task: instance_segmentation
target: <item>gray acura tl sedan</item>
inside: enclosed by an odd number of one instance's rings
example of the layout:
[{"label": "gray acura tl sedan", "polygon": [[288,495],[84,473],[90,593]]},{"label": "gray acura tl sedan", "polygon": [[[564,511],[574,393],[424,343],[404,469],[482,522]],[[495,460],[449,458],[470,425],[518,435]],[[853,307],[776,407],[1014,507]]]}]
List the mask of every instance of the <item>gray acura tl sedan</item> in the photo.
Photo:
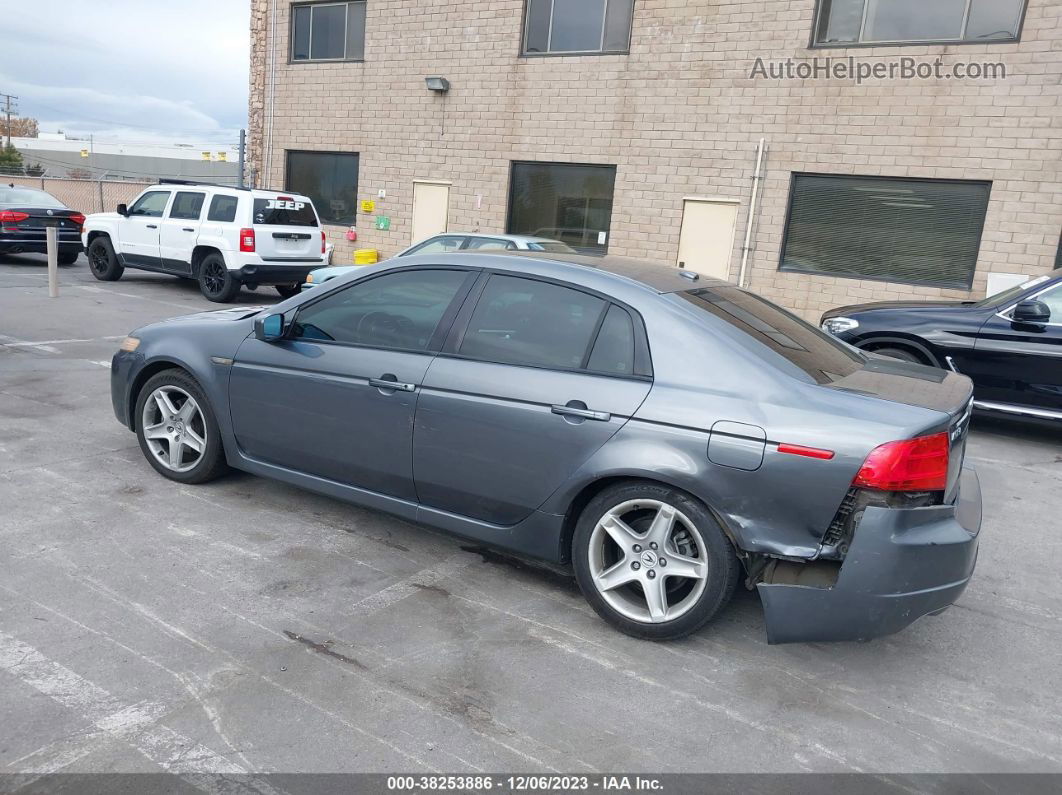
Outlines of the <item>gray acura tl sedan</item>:
[{"label": "gray acura tl sedan", "polygon": [[760,592],[770,643],[866,639],[894,632],[955,602],[973,574],[981,517],[977,476],[963,464],[971,407],[971,382],[962,375],[857,351],[749,291],[682,270],[615,258],[461,252],[418,255],[365,268],[270,308],[218,310],[146,326],[125,339],[112,364],[112,400],[118,419],[137,435],[145,457],[161,475],[182,483],[205,483],[231,467],[280,480],[525,555],[571,565],[585,597],[603,619],[629,635],[662,641],[695,632],[720,611],[740,581]]}]

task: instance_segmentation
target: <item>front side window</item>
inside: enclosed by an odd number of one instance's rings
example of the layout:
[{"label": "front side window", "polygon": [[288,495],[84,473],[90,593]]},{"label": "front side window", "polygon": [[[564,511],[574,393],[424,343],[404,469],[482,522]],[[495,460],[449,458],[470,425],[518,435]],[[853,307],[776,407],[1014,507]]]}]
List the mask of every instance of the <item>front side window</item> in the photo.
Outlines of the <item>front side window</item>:
[{"label": "front side window", "polygon": [[355,153],[341,153],[288,151],[286,189],[307,196],[312,200],[322,223],[347,226],[355,224],[359,166],[359,155]]},{"label": "front side window", "polygon": [[507,233],[547,238],[563,243],[581,253],[603,254],[607,251],[616,173],[614,166],[549,163],[518,162],[513,164]]},{"label": "front side window", "polygon": [[819,46],[886,43],[1011,41],[1018,39],[1026,0],[875,0],[820,0],[814,43]]},{"label": "front side window", "polygon": [[292,61],[353,60],[364,60],[364,51],[366,2],[359,0],[355,2],[323,3],[296,5],[292,7],[291,30],[291,57]]},{"label": "front side window", "polygon": [[166,191],[153,191],[144,194],[135,202],[129,210],[129,216],[148,217],[162,217],[170,196],[170,193]]},{"label": "front side window", "polygon": [[634,0],[528,0],[526,10],[524,48],[524,54],[625,52],[629,50]]},{"label": "front side window", "polygon": [[1062,324],[1062,285],[1055,287],[1040,294],[1033,299],[1044,303],[1050,311],[1051,316],[1050,321],[1053,324]]},{"label": "front side window", "polygon": [[538,366],[559,369],[577,369],[585,366],[585,357],[606,304],[604,300],[579,291],[545,282],[517,277],[492,275],[475,308],[458,351],[461,355],[497,363]]},{"label": "front side window", "polygon": [[466,239],[464,236],[450,235],[444,235],[429,239],[409,250],[406,254],[449,253],[461,249]]},{"label": "front side window", "polygon": [[376,277],[363,282],[358,282],[306,307],[296,315],[294,334],[296,338],[337,342],[381,348],[426,351],[440,321],[466,279],[464,271],[415,269]]},{"label": "front side window", "polygon": [[787,229],[782,249],[781,270],[969,290],[972,282],[991,189],[991,183],[829,175],[793,174]]},{"label": "front side window", "polygon": [[175,196],[173,204],[170,210],[169,217],[174,219],[199,220],[205,197],[204,193],[184,192],[177,192]]}]

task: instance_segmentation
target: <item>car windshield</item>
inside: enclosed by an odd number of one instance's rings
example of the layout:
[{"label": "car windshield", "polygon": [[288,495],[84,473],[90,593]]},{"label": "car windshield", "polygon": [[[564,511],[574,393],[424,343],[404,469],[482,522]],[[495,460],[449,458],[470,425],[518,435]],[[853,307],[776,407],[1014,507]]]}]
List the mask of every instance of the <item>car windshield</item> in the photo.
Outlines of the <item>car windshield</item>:
[{"label": "car windshield", "polygon": [[278,197],[267,199],[254,199],[253,222],[258,225],[293,226],[314,227],[318,226],[317,217],[312,204],[306,199],[296,199],[288,197]]},{"label": "car windshield", "polygon": [[1062,271],[1056,271],[1054,274],[1037,277],[1003,291],[990,296],[976,303],[974,306],[982,308],[988,308],[1001,305],[1017,298],[1026,291],[1048,281],[1052,275],[1057,276],[1062,276]]},{"label": "car windshield", "polygon": [[687,291],[677,294],[693,305],[738,328],[789,361],[820,384],[831,383],[853,374],[862,368],[867,358],[854,349],[776,305],[754,294],[735,287],[720,286]]},{"label": "car windshield", "polygon": [[527,244],[529,250],[552,253],[578,253],[575,249],[565,243],[558,241],[532,241]]},{"label": "car windshield", "polygon": [[0,206],[19,207],[65,208],[65,205],[49,194],[43,191],[18,186],[12,187],[0,187]]}]

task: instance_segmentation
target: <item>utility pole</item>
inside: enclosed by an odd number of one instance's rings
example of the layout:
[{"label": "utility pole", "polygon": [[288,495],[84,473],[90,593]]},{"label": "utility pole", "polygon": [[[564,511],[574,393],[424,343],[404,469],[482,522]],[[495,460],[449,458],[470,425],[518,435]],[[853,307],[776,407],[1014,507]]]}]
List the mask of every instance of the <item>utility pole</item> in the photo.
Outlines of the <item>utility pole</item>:
[{"label": "utility pole", "polygon": [[241,129],[239,138],[238,173],[238,187],[243,188],[245,185],[245,179],[244,175],[245,163],[246,133],[246,129]]},{"label": "utility pole", "polygon": [[5,101],[5,109],[7,129],[7,146],[11,147],[11,117],[13,112],[17,114],[17,108],[12,108],[12,100],[18,100],[17,96],[6,94],[0,94],[0,97],[3,97]]}]

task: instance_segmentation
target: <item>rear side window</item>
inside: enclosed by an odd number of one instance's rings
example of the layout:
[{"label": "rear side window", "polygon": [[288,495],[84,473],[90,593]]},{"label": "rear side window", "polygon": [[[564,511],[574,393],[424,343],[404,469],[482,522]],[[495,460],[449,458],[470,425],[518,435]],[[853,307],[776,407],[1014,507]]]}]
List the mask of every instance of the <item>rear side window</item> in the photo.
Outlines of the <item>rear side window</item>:
[{"label": "rear side window", "polygon": [[143,194],[129,209],[129,215],[141,217],[161,217],[169,200],[170,194],[168,191],[154,191]]},{"label": "rear side window", "polygon": [[630,314],[619,306],[614,305],[609,308],[595,343],[587,366],[589,370],[612,375],[631,375],[634,371],[635,343],[634,329]]},{"label": "rear side window", "polygon": [[255,199],[253,210],[253,224],[262,225],[312,227],[318,226],[317,217],[311,202],[284,197],[278,197],[271,199]]},{"label": "rear side window", "polygon": [[218,222],[234,222],[238,204],[238,197],[219,194],[213,197],[208,212],[208,220]]},{"label": "rear side window", "polygon": [[498,363],[539,366],[560,369],[583,368],[588,348],[606,304],[604,300],[579,291],[544,282],[516,277],[492,275],[477,304],[458,352],[462,355]]},{"label": "rear side window", "polygon": [[789,312],[753,294],[734,287],[712,287],[683,292],[678,295],[696,307],[721,319],[756,339],[800,369],[820,384],[831,383],[860,370],[866,361],[860,354]]},{"label": "rear side window", "polygon": [[178,192],[175,197],[173,204],[170,210],[169,217],[176,219],[199,220],[205,197],[204,193],[182,192]]}]

